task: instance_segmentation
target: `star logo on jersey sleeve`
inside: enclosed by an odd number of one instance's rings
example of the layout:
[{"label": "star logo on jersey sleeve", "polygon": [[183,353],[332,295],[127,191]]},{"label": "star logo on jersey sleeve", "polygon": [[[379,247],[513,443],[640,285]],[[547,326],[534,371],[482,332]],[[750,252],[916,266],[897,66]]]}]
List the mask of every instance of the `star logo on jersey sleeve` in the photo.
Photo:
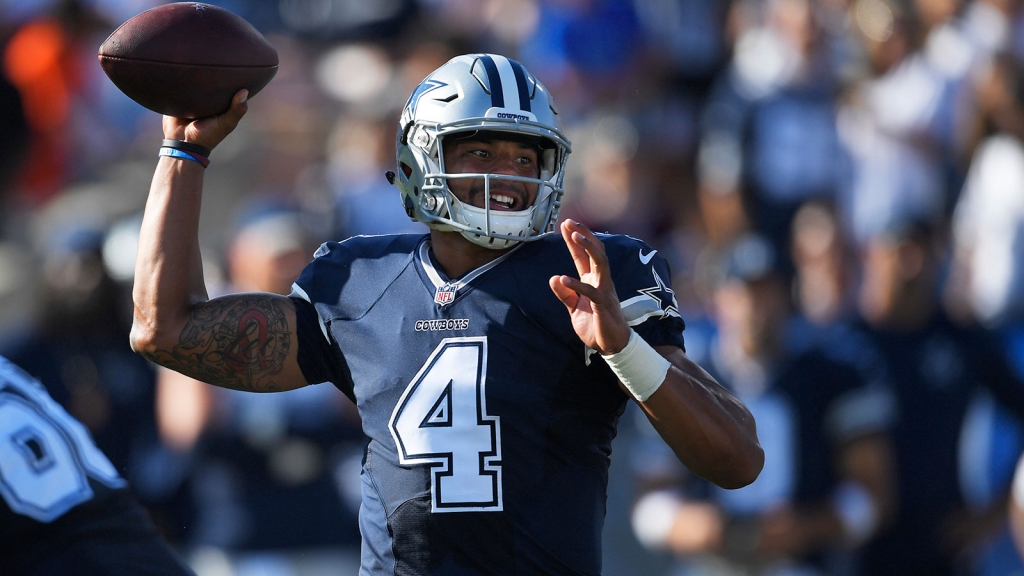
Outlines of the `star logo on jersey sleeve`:
[{"label": "star logo on jersey sleeve", "polygon": [[621,306],[629,326],[636,326],[653,317],[658,318],[669,316],[679,317],[678,304],[673,291],[652,266],[652,273],[655,284],[650,287],[636,290],[638,295],[621,302]]},{"label": "star logo on jersey sleeve", "polygon": [[[621,302],[621,307],[627,323],[631,327],[641,324],[650,318],[679,317],[678,304],[673,291],[652,266],[651,270],[654,282],[653,286],[637,290],[637,295]],[[591,362],[591,358],[597,351],[586,346],[584,353],[584,361],[588,367]]]}]

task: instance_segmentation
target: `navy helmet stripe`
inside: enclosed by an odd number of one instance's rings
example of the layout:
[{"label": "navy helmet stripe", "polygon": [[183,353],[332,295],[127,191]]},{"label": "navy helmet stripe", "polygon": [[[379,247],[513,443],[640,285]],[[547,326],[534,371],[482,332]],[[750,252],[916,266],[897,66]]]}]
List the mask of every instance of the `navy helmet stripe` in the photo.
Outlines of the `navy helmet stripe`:
[{"label": "navy helmet stripe", "polygon": [[487,73],[492,102],[492,107],[501,108],[505,108],[504,95],[501,79],[496,65],[490,55],[481,55],[480,59]]},{"label": "navy helmet stripe", "polygon": [[531,112],[531,105],[529,91],[529,86],[527,82],[525,72],[522,65],[518,62],[508,59],[516,79],[519,95],[520,108],[524,111]]}]

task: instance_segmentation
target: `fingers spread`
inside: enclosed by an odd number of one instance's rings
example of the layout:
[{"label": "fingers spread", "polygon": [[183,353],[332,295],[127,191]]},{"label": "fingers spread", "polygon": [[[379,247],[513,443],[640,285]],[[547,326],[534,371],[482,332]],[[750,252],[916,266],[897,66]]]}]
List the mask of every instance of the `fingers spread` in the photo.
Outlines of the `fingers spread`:
[{"label": "fingers spread", "polygon": [[577,269],[581,278],[588,274],[592,276],[587,281],[600,289],[612,286],[611,273],[609,263],[604,245],[596,235],[585,226],[573,220],[567,220],[562,223],[561,231],[572,256]]}]

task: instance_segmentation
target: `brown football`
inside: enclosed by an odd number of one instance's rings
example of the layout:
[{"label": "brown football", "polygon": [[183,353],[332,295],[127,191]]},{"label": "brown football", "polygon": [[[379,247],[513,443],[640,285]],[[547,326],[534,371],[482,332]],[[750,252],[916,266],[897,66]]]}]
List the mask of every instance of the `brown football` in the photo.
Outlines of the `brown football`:
[{"label": "brown football", "polygon": [[227,110],[234,94],[242,88],[248,89],[250,98],[266,86],[276,74],[279,62],[276,50],[259,31],[243,18],[223,8],[196,2],[179,2],[159,6],[136,15],[117,28],[99,47],[98,59],[105,73],[120,90],[142,106],[165,115],[191,119],[217,115]]}]

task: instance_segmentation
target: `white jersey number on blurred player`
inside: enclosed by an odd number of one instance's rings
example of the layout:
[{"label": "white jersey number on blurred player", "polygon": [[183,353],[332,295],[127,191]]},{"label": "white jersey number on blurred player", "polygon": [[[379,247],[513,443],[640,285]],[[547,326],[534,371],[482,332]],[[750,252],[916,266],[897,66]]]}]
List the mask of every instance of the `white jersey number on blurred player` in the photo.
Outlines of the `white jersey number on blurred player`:
[{"label": "white jersey number on blurred player", "polygon": [[94,495],[89,483],[89,477],[113,488],[126,485],[108,459],[93,443],[85,427],[73,418],[47,394],[44,388],[7,360],[0,358],[0,493],[12,511],[42,522],[51,522],[75,506],[90,499]]}]

